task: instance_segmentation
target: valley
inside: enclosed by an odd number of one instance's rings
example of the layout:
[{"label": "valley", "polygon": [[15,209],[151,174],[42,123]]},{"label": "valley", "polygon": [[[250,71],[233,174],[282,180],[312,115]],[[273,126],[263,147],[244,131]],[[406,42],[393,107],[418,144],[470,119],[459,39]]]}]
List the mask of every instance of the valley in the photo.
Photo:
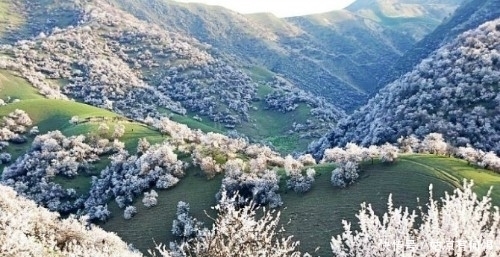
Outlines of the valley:
[{"label": "valley", "polygon": [[[500,256],[500,211],[500,175],[500,9],[496,0],[358,0],[343,9],[302,16],[278,18],[272,13],[242,14],[219,6],[163,0],[68,0],[16,1],[0,0],[0,192],[0,256],[332,256],[453,256],[462,250],[468,256]],[[449,252],[427,245],[432,241],[476,240],[478,247],[464,250],[455,244]],[[383,247],[401,241],[421,243],[420,253],[408,245]]]}]

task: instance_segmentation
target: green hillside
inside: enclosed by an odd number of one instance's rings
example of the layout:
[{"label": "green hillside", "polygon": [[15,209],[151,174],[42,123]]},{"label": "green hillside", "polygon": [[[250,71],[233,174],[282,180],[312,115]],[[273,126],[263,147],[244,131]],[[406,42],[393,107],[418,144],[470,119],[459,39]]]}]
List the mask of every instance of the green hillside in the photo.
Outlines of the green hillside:
[{"label": "green hillside", "polygon": [[[0,107],[0,118],[17,109],[21,109],[28,113],[33,122],[33,126],[38,126],[41,134],[51,131],[59,130],[64,134],[68,136],[75,135],[87,135],[95,134],[100,123],[105,123],[110,127],[109,137],[118,121],[125,126],[125,133],[119,140],[124,142],[127,150],[131,152],[135,152],[139,138],[147,138],[150,143],[158,143],[165,139],[159,132],[143,124],[130,121],[122,116],[116,114],[107,110],[72,101],[47,99],[37,93],[35,89],[25,80],[16,76],[9,72],[4,70],[0,70],[0,99],[6,101],[8,98],[20,100]],[[99,161],[94,164],[91,174],[87,174],[74,178],[56,177],[53,181],[67,188],[75,188],[79,194],[83,194],[87,193],[90,187],[91,175],[96,175],[109,164],[109,160],[105,156]],[[34,137],[28,137],[28,142],[23,144],[10,144],[7,148],[7,150],[12,156],[13,161],[28,150]],[[76,124],[72,124],[68,121],[74,116],[78,116],[80,120],[91,119],[88,121]],[[0,164],[0,175],[4,167],[4,164]]]},{"label": "green hillside", "polygon": [[29,99],[43,99],[44,97],[37,93],[36,89],[31,86],[27,81],[15,75],[8,71],[4,70],[0,70],[0,99],[6,100],[8,96],[14,99],[26,100]]},{"label": "green hillside", "polygon": [[[112,132],[117,121],[125,125],[125,135],[119,139],[126,144],[126,148],[130,151],[135,151],[136,146],[139,138],[145,137],[152,143],[162,141],[163,139],[159,132],[140,123],[132,122],[121,116],[110,111],[84,104],[72,101],[47,99],[37,93],[35,89],[25,80],[16,76],[9,72],[4,70],[0,70],[0,99],[6,101],[8,98],[20,100],[0,107],[0,118],[17,109],[21,109],[28,113],[33,122],[33,125],[39,127],[40,133],[44,133],[55,130],[59,130],[67,136],[94,133],[97,129],[100,123],[105,122],[110,128]],[[11,144],[8,149],[14,160],[28,149],[31,142],[32,138],[27,143],[19,145]],[[93,120],[76,124],[68,123],[73,116],[78,116],[80,120],[90,118]],[[1,164],[0,168],[4,168]]]},{"label": "green hillside", "polygon": [[[217,215],[213,208],[222,183],[231,195],[237,190],[253,198],[255,203],[279,207],[282,237],[291,236],[300,243],[298,250],[316,256],[332,256],[330,240],[344,231],[342,220],[350,221],[354,230],[360,228],[356,216],[362,203],[368,203],[379,218],[386,210],[390,194],[394,207],[405,206],[410,210],[427,209],[430,183],[434,201],[461,186],[465,180],[474,180],[474,191],[481,197],[491,193],[493,205],[500,206],[500,67],[500,0],[356,0],[346,9],[295,17],[279,18],[269,13],[242,14],[218,6],[162,0],[0,0],[0,186],[10,186],[18,193],[0,193],[2,201],[16,194],[28,198],[39,206],[60,213],[58,221],[74,215],[89,224],[79,230],[91,234],[93,224],[115,234],[145,255],[157,245],[176,241],[171,229],[179,200],[190,204],[190,214],[210,229]],[[68,226],[46,225],[61,234],[40,234],[44,227],[7,212],[11,209],[27,213],[29,209],[0,207],[0,256],[15,256],[30,249],[43,251],[33,256],[57,255],[57,249],[77,247],[79,235]],[[398,150],[402,152],[436,152],[465,158],[469,161],[441,155],[400,153],[393,163],[383,163]],[[442,241],[462,241],[456,234],[478,237],[467,228]],[[105,247],[109,240],[97,232],[92,247]],[[352,183],[345,188],[331,186],[332,172],[338,165],[333,181]],[[254,247],[255,238],[264,238],[261,233],[238,245]],[[305,166],[323,157],[337,162]],[[30,224],[30,229],[16,229],[15,223]],[[361,244],[372,243],[377,239],[371,236]],[[423,222],[417,210],[416,224]],[[409,231],[415,235],[427,230]]]},{"label": "green hillside", "polygon": [[[151,143],[161,141],[162,137],[159,132],[142,124],[125,120],[120,116],[106,110],[75,102],[62,100],[40,99],[34,99],[30,100],[23,100],[0,107],[0,117],[4,116],[16,109],[20,109],[26,111],[33,121],[33,125],[39,126],[40,133],[45,133],[50,131],[59,130],[68,136],[81,134],[85,135],[96,131],[100,123],[105,122],[110,128],[111,134],[113,130],[115,121],[112,118],[119,118],[119,120],[125,127],[125,135],[119,139],[124,142],[128,150],[134,150],[137,144],[138,138],[146,137]],[[82,119],[98,117],[97,121],[93,121],[76,124],[70,124],[69,121],[73,116],[77,116]],[[11,157],[16,158],[28,148],[29,144],[15,145],[8,146],[17,149]],[[98,120],[102,118],[103,122]]]},{"label": "green hillside", "polygon": [[[284,184],[281,185],[281,193],[284,203],[282,211],[281,221],[287,232],[302,242],[299,249],[312,253],[319,246],[319,250],[312,255],[330,256],[329,242],[331,237],[342,232],[341,219],[347,219],[356,222],[354,215],[358,212],[361,202],[372,203],[375,210],[380,213],[384,212],[389,194],[393,194],[394,204],[415,208],[419,197],[421,205],[427,202],[429,184],[433,184],[435,196],[443,196],[445,191],[451,192],[455,186],[460,186],[463,178],[475,180],[477,192],[484,194],[491,186],[495,186],[492,194],[496,205],[500,205],[500,175],[481,169],[469,166],[462,160],[431,155],[419,155],[402,156],[395,164],[383,164],[379,162],[364,164],[360,181],[345,189],[334,189],[329,182],[333,165],[316,165],[318,175],[311,191],[303,195],[284,191]],[[134,206],[138,207],[138,215],[127,221],[122,217],[123,213],[113,202],[110,209],[114,214],[113,219],[101,225],[107,230],[115,232],[125,240],[143,251],[153,247],[153,238],[157,243],[173,241],[170,231],[177,202],[182,200],[190,203],[193,216],[209,223],[208,218],[204,215],[203,210],[210,210],[210,206],[215,204],[214,196],[220,186],[220,178],[207,181],[196,169],[191,169],[176,187],[166,191],[159,191],[158,206],[146,210],[138,198]]]},{"label": "green hillside", "polygon": [[464,1],[462,0],[444,0],[439,1],[431,0],[409,1],[405,0],[378,0],[374,1],[370,0],[358,0],[353,3],[346,9],[361,16],[378,22],[388,27],[396,30],[405,31],[418,41],[423,37],[434,30],[440,24],[443,19],[452,14],[457,7]]},{"label": "green hillside", "polygon": [[20,13],[20,9],[16,7],[16,2],[12,1],[4,0],[0,0],[0,38],[6,31],[7,33],[10,29],[15,28],[21,25],[23,21],[23,17]]},{"label": "green hillside", "polygon": [[123,218],[123,209],[119,209],[117,205],[114,201],[108,205],[109,209],[112,213],[112,218],[105,223],[100,224],[105,230],[115,232],[125,241],[132,244],[143,252],[154,247],[154,241],[166,243],[175,240],[171,232],[172,222],[176,215],[177,202],[182,201],[190,204],[190,210],[192,215],[206,224],[211,224],[209,219],[204,213],[205,209],[214,218],[216,213],[211,213],[210,207],[216,204],[215,195],[219,189],[221,184],[221,176],[208,180],[201,174],[197,168],[191,168],[186,172],[186,176],[173,188],[166,190],[156,190],[158,194],[158,205],[148,209],[141,203],[142,197],[138,197],[134,202],[133,206],[137,208],[138,213],[131,219],[127,220]]}]

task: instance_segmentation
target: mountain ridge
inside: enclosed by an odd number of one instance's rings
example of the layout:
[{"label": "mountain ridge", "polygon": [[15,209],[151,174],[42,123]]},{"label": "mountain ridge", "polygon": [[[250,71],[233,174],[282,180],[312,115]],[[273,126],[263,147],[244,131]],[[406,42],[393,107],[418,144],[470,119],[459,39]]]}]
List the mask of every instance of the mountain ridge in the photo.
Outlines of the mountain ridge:
[{"label": "mountain ridge", "polygon": [[[163,116],[180,115],[232,133],[240,131],[254,140],[280,141],[284,135],[292,135],[302,145],[308,144],[306,138],[318,137],[329,129],[332,123],[343,115],[343,111],[333,106],[325,100],[297,88],[286,79],[263,68],[241,64],[232,56],[196,39],[141,20],[130,14],[104,1],[93,1],[84,4],[72,3],[80,18],[76,25],[63,28],[56,28],[32,38],[21,40],[14,44],[2,46],[1,67],[18,71],[22,76],[28,78],[46,96],[54,98],[72,98],[96,106],[113,110],[130,118],[141,120]],[[262,117],[279,118],[282,127],[271,126]],[[295,118],[283,119],[279,113],[287,113]],[[47,12],[52,10],[49,4]]]},{"label": "mountain ridge", "polygon": [[[280,19],[268,14],[256,14],[244,15],[225,9],[215,10],[213,6],[195,4],[175,3],[171,1],[160,1],[148,2],[147,6],[155,5],[154,13],[149,12],[145,15],[143,9],[149,10],[152,8],[131,8],[129,1],[112,1],[118,6],[150,21],[194,37],[213,46],[221,52],[231,55],[244,63],[264,66],[271,71],[284,75],[300,88],[318,95],[322,95],[339,107],[345,110],[351,110],[367,100],[368,95],[374,91],[373,80],[364,74],[376,72],[375,78],[382,77],[384,71],[375,65],[379,60],[386,66],[393,60],[398,58],[414,44],[415,40],[396,31],[371,20],[368,25],[364,24],[370,20],[355,14],[355,31],[346,29],[348,36],[324,26],[310,25],[305,29],[301,24],[305,23],[314,24],[314,15]],[[327,33],[329,39],[338,39],[330,42],[325,42],[324,38],[316,38],[322,33]],[[360,51],[359,56],[354,60],[344,57],[343,54],[352,55]],[[363,37],[363,40],[356,40],[356,37]],[[215,29],[212,22],[218,25]],[[140,4],[141,0],[133,3]],[[298,70],[304,71],[298,74]]]},{"label": "mountain ridge", "polygon": [[478,1],[474,0],[467,0],[461,5],[452,16],[444,20],[442,24],[431,33],[415,44],[415,46],[392,65],[384,78],[378,82],[377,88],[380,88],[393,81],[412,69],[419,61],[444,44],[445,44],[461,33],[474,28],[485,22],[500,16],[500,2],[493,0]]},{"label": "mountain ridge", "polygon": [[500,98],[499,86],[500,82],[500,18],[485,23],[474,29],[464,32],[454,40],[434,52],[411,71],[384,88],[364,106],[347,118],[340,121],[335,129],[323,139],[311,145],[311,149],[317,156],[321,156],[323,148],[352,142],[367,145],[385,142],[395,142],[399,138],[414,134],[421,137],[432,132],[442,133],[454,146],[464,146],[469,144],[481,150],[500,152],[499,138],[500,130],[497,124],[500,124],[498,102]]}]

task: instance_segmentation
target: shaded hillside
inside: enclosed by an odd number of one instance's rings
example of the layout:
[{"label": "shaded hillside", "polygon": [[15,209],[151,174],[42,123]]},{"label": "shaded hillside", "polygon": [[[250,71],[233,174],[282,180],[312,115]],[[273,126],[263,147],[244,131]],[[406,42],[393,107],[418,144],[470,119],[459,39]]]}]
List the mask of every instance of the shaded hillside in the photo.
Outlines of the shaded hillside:
[{"label": "shaded hillside", "polygon": [[[118,0],[117,5],[140,18],[161,25],[165,28],[172,29],[182,34],[188,35],[213,46],[218,52],[234,57],[236,61],[246,65],[252,64],[265,67],[272,72],[280,74],[289,79],[292,83],[301,88],[319,95],[320,93],[337,106],[346,107],[352,102],[364,99],[364,93],[345,82],[339,77],[322,67],[321,63],[315,63],[312,59],[300,52],[302,48],[310,44],[310,37],[298,27],[285,23],[280,19],[271,15],[252,15],[248,17],[226,9],[198,4],[188,4],[169,1],[148,1],[140,0],[135,2]],[[311,52],[316,51],[321,47],[315,46],[308,50]],[[342,99],[333,98],[341,94],[345,94]],[[285,40],[292,41],[285,45],[281,42]],[[295,48],[291,44],[301,46]]]},{"label": "shaded hillside", "polygon": [[[209,45],[181,33],[139,19],[103,1],[97,0],[87,2],[67,1],[63,3],[47,0],[46,5],[24,1],[18,3],[25,7],[26,13],[22,24],[16,27],[9,27],[12,33],[17,31],[16,38],[20,40],[13,44],[0,46],[0,69],[14,70],[27,79],[46,97],[64,99],[70,98],[96,106],[108,109],[137,120],[173,115],[191,124],[199,121],[198,127],[212,127],[217,130],[237,131],[253,139],[271,141],[274,136],[289,135],[299,139],[285,151],[292,151],[299,145],[304,145],[308,138],[320,137],[344,113],[325,100],[296,87],[286,78],[259,66],[244,65]],[[286,113],[295,118],[279,120],[280,129],[268,130],[266,121],[261,117],[276,117]],[[53,17],[52,27],[33,19],[48,16]],[[72,19],[65,19],[63,14],[74,14]],[[10,36],[4,35],[4,42],[10,42]],[[63,11],[69,5],[73,12]],[[127,1],[132,7],[137,2]],[[76,22],[66,23],[74,18]],[[258,131],[270,131],[263,134]]]},{"label": "shaded hillside", "polygon": [[[288,18],[289,22],[307,31],[307,35],[310,39],[299,42],[292,38],[283,39],[283,43],[295,49],[300,56],[293,57],[301,60],[299,65],[310,66],[315,69],[305,73],[325,79],[325,81],[318,81],[318,85],[328,85],[320,87],[319,94],[323,91],[332,91],[331,98],[334,102],[344,99],[348,104],[343,106],[353,108],[366,100],[367,94],[373,91],[374,82],[382,77],[385,71],[383,67],[387,66],[396,58],[400,56],[413,45],[414,41],[401,33],[390,29],[372,20],[360,17],[347,11],[335,11],[333,12],[300,17]],[[351,98],[348,91],[343,87],[339,87],[339,83],[349,85],[355,90],[363,94],[363,98]],[[320,71],[324,71],[326,75],[318,74]],[[328,76],[334,76],[337,81]],[[307,62],[313,62],[314,66]]]},{"label": "shaded hillside", "polygon": [[463,145],[470,144],[477,148],[489,151],[500,152],[500,105],[500,18],[486,23],[475,29],[465,32],[451,43],[444,46],[425,59],[410,72],[384,88],[366,105],[355,112],[350,117],[339,122],[338,126],[322,141],[311,145],[313,151],[320,156],[325,146],[342,145],[348,142],[356,142],[364,145],[377,144],[384,142],[394,142],[401,136],[415,135],[422,136],[431,132],[442,133],[453,145]]},{"label": "shaded hillside", "polygon": [[409,35],[413,38],[418,41],[431,32],[441,23],[443,19],[452,15],[455,10],[464,0],[445,0],[445,1],[431,0],[358,0],[345,9],[364,17],[371,19],[391,28],[402,32]]},{"label": "shaded hillside", "polygon": [[[398,58],[415,43],[415,39],[380,22],[346,11],[341,11],[317,15],[280,19],[270,14],[260,14],[242,15],[219,7],[156,0],[152,1],[139,0],[133,1],[113,0],[116,5],[140,18],[192,37],[211,45],[221,53],[232,56],[241,63],[262,66],[273,72],[281,74],[298,87],[315,94],[324,96],[335,105],[348,110],[359,105],[367,99],[367,94],[374,90],[374,80],[381,78],[385,71],[385,67]],[[437,18],[433,18],[432,26],[426,25],[427,32],[434,27]],[[413,19],[408,19],[407,24],[414,24]],[[449,5],[447,9],[452,9],[457,5]],[[420,27],[420,20],[413,27]]]},{"label": "shaded hillside", "polygon": [[500,2],[495,0],[467,0],[461,5],[452,16],[448,18],[439,26],[435,30],[420,41],[409,51],[392,66],[384,78],[379,81],[378,86],[380,88],[393,81],[405,73],[408,72],[424,58],[444,44],[448,43],[461,33],[474,28],[487,21],[500,17]]}]

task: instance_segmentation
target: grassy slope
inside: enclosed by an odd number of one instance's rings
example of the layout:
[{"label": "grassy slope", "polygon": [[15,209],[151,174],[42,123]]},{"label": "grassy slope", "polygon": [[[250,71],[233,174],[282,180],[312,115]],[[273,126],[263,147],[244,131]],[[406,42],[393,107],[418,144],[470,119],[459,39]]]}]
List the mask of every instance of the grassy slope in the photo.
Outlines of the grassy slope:
[{"label": "grassy slope", "polygon": [[[336,235],[342,232],[341,219],[347,219],[356,222],[354,215],[358,212],[361,202],[372,203],[373,207],[379,213],[386,211],[386,205],[389,194],[393,193],[393,200],[396,206],[403,205],[413,208],[418,205],[417,198],[421,199],[421,204],[426,203],[428,196],[428,187],[431,182],[434,186],[434,196],[442,196],[445,191],[452,191],[455,186],[459,185],[462,178],[472,179],[476,180],[476,190],[483,193],[485,188],[495,185],[493,193],[496,205],[500,205],[500,176],[491,172],[469,166],[461,160],[430,155],[410,155],[401,157],[397,163],[389,165],[377,162],[373,165],[366,163],[360,181],[346,189],[337,189],[332,187],[330,183],[330,175],[334,165],[322,165],[315,167],[319,174],[311,191],[304,195],[299,195],[293,192],[285,192],[283,185],[281,195],[284,202],[281,218],[282,223],[289,234],[294,235],[296,239],[301,241],[300,249],[311,253],[319,246],[319,251],[312,255],[330,256],[329,243],[331,236]],[[143,251],[153,247],[153,238],[158,242],[167,242],[171,240],[170,231],[177,201],[182,200],[190,203],[192,212],[196,218],[207,220],[202,210],[209,210],[214,203],[214,196],[220,185],[220,178],[208,181],[202,177],[196,175],[196,169],[192,169],[179,185],[170,190],[159,192],[159,205],[150,209],[145,209],[139,199],[134,205],[139,208],[139,215],[128,222],[122,218],[122,210],[118,210],[113,202],[110,209],[115,212],[115,216],[102,226],[106,229],[115,232],[126,241],[132,243]]]},{"label": "grassy slope", "polygon": [[249,115],[254,122],[250,122],[244,125],[238,130],[244,134],[253,136],[254,138],[264,140],[270,142],[282,153],[289,153],[294,150],[303,149],[306,147],[310,139],[304,139],[300,140],[298,135],[295,133],[291,135],[286,132],[292,129],[293,122],[302,123],[308,119],[310,108],[304,104],[300,104],[296,110],[285,114],[280,112],[269,110],[265,110],[266,104],[263,102],[257,102],[256,105],[258,109],[249,111]]},{"label": "grassy slope", "polygon": [[[23,109],[32,118],[34,125],[38,125],[41,133],[55,130],[59,130],[66,135],[75,135],[91,133],[95,132],[100,122],[90,122],[73,125],[68,122],[75,115],[81,118],[94,117],[103,117],[110,118],[119,116],[109,111],[83,104],[75,102],[61,100],[39,99],[33,100],[23,100],[19,102],[9,104],[0,108],[0,116],[5,115],[17,109]],[[120,140],[126,143],[128,150],[135,149],[138,138],[145,137],[152,143],[162,141],[160,133],[139,123],[134,122],[122,121],[125,126],[125,135]],[[114,127],[114,123],[110,120],[106,120],[111,132]]]},{"label": "grassy slope", "polygon": [[0,98],[5,100],[9,95],[13,99],[21,99],[25,100],[30,99],[43,99],[44,97],[37,93],[36,89],[29,85],[27,81],[21,78],[16,76],[9,72],[5,70],[0,70]]},{"label": "grassy slope", "polygon": [[171,233],[172,222],[175,217],[176,208],[178,201],[184,201],[190,204],[191,215],[209,225],[210,221],[204,213],[205,209],[214,218],[214,214],[210,212],[210,206],[215,205],[215,194],[219,190],[221,183],[222,176],[207,180],[204,176],[200,175],[200,171],[196,168],[191,168],[186,172],[186,176],[173,188],[166,190],[156,190],[158,193],[158,205],[148,209],[141,203],[142,197],[138,197],[134,204],[139,213],[130,220],[123,219],[123,210],[119,209],[114,201],[109,206],[110,211],[113,213],[113,217],[107,222],[101,225],[106,230],[115,232],[125,241],[131,243],[140,250],[144,252],[154,247],[154,241],[158,243],[162,242],[167,243],[175,240]]},{"label": "grassy slope", "polygon": [[[397,163],[390,165],[381,164],[365,165],[361,181],[344,190],[332,188],[329,181],[332,165],[317,166],[319,175],[311,191],[304,195],[298,195],[292,192],[281,192],[286,207],[282,210],[282,221],[288,232],[302,242],[300,249],[311,252],[320,245],[317,254],[328,255],[329,249],[328,243],[331,236],[341,232],[341,219],[352,220],[359,207],[360,203],[365,201],[373,204],[376,210],[385,211],[387,196],[393,192],[395,204],[413,207],[417,204],[416,200],[418,196],[424,201],[428,196],[428,184],[433,183],[436,194],[441,195],[444,190],[451,190],[454,186],[458,186],[463,178],[474,179],[476,183],[476,190],[483,195],[491,185],[497,186],[493,193],[496,205],[500,205],[500,176],[487,171],[468,166],[464,161],[430,155],[408,155],[401,158]],[[130,221],[125,221],[122,217],[122,213],[114,203],[109,206],[116,216],[102,226],[107,229],[116,232],[127,241],[132,243],[140,249],[145,250],[153,246],[153,238],[158,242],[167,242],[173,239],[170,235],[170,228],[177,202],[181,200],[189,202],[195,217],[208,221],[203,212],[215,203],[214,196],[220,185],[220,178],[208,181],[193,167],[177,187],[159,193],[159,205],[151,209],[145,209],[138,198],[136,205],[140,213]],[[5,99],[9,96],[23,100],[0,108],[0,115],[4,115],[18,108],[27,111],[42,132],[57,129],[61,130],[68,135],[85,133],[95,130],[97,124],[87,123],[74,126],[67,122],[74,115],[84,118],[97,116],[112,117],[118,116],[108,111],[75,102],[45,99],[23,80],[0,70],[0,98]],[[154,142],[162,140],[158,133],[137,123],[126,123],[126,133],[123,139],[132,151],[139,137],[147,137]],[[73,180],[58,179],[63,185],[81,188],[82,193],[88,186],[88,178]],[[285,115],[270,117],[269,130],[276,130],[270,133],[282,131],[275,123],[271,123],[272,119],[283,119]],[[95,164],[102,168],[106,162]],[[26,146],[18,146],[20,151]]]},{"label": "grassy slope", "polygon": [[[9,96],[13,99],[20,99],[20,102],[12,103],[0,107],[0,118],[17,109],[25,110],[33,121],[33,125],[39,126],[40,132],[44,133],[55,130],[59,130],[67,136],[94,133],[99,126],[99,122],[89,122],[76,125],[70,124],[69,121],[73,116],[77,116],[81,118],[94,117],[102,117],[111,118],[120,116],[110,111],[71,101],[45,99],[44,97],[38,94],[34,88],[30,86],[28,82],[4,70],[0,70],[0,98],[5,100]],[[134,122],[122,121],[125,126],[125,135],[119,139],[125,143],[127,150],[132,151],[136,150],[138,138],[146,137],[152,143],[162,142],[164,138],[156,131],[139,123]],[[57,177],[53,180],[66,187],[76,188],[80,192],[84,193],[90,186],[90,176],[78,176],[77,178],[71,179]],[[19,145],[11,144],[7,150],[12,155],[13,161],[25,152],[29,147],[33,138],[30,137],[28,143]],[[94,172],[97,172],[104,168],[110,161],[104,157],[95,164]],[[111,120],[105,120],[110,128],[110,136],[114,128],[114,122]],[[3,169],[4,165],[0,165],[0,174]]]},{"label": "grassy slope", "polygon": [[464,179],[473,179],[475,183],[475,189],[478,194],[483,195],[487,193],[491,186],[493,186],[493,190],[491,192],[494,204],[500,206],[500,176],[493,172],[469,165],[463,160],[441,157],[443,156],[427,155],[411,155],[403,157],[406,162],[417,163],[422,166],[428,166],[428,168],[438,173],[443,174],[443,179],[450,178],[449,181],[453,178],[454,184],[461,184]]},{"label": "grassy slope", "polygon": [[[306,148],[311,139],[300,139],[296,133],[292,135],[286,133],[291,129],[294,122],[303,123],[310,117],[310,108],[304,104],[300,104],[296,110],[285,114],[274,110],[266,110],[267,106],[263,100],[253,103],[257,110],[250,109],[249,114],[251,121],[245,124],[237,130],[244,134],[249,135],[257,139],[269,142],[276,147],[276,150],[282,153],[290,153],[296,150]],[[257,96],[263,99],[266,95],[275,91],[264,83],[271,81],[274,75],[273,73],[262,67],[254,66],[247,69],[248,75],[255,81],[259,82],[259,87],[257,90]]]},{"label": "grassy slope", "polygon": [[[292,129],[293,122],[303,123],[310,118],[310,107],[304,104],[300,104],[296,110],[285,114],[274,110],[267,110],[264,100],[254,101],[252,105],[258,109],[249,109],[250,122],[244,122],[239,126],[235,127],[237,131],[257,141],[263,141],[271,143],[276,147],[276,150],[282,153],[289,153],[306,148],[311,139],[302,138],[296,133],[291,135],[286,132]],[[194,129],[199,129],[205,132],[210,132],[223,133],[227,131],[221,124],[210,121],[208,117],[203,117],[203,121],[199,121],[192,118],[196,113],[189,113],[184,116],[173,113],[163,109],[163,113],[169,115],[172,120],[184,124]],[[257,91],[257,96],[263,99],[268,94],[275,90],[265,84],[273,79],[274,74],[265,68],[257,66],[252,66],[245,70],[250,77],[259,84]]]},{"label": "grassy slope", "polygon": [[425,204],[428,198],[428,186],[432,182],[435,196],[442,196],[444,191],[451,192],[454,187],[460,185],[463,178],[474,179],[476,186],[476,191],[480,194],[484,194],[490,186],[494,186],[493,195],[495,204],[500,206],[500,176],[491,172],[469,166],[462,160],[431,155],[410,155],[401,157],[396,164],[389,165],[378,163],[365,166],[359,182],[343,190],[332,188],[329,181],[331,168],[323,169],[322,175],[318,177],[312,190],[305,195],[298,195],[294,193],[282,194],[286,208],[282,213],[282,223],[290,222],[286,227],[287,231],[301,241],[301,248],[307,251],[313,251],[317,246],[321,247],[318,253],[322,256],[329,256],[329,239],[334,235],[342,233],[341,219],[346,219],[356,223],[354,215],[359,209],[360,203],[365,202],[371,203],[378,214],[385,212],[388,196],[392,193],[395,206],[403,205],[413,208],[417,206],[417,198],[420,198],[420,203]]},{"label": "grassy slope", "polygon": [[23,17],[19,14],[20,10],[16,9],[14,4],[13,2],[15,1],[5,0],[0,0],[0,36],[1,38],[2,34],[9,30],[9,26],[11,28],[17,27],[21,25],[23,21]]},{"label": "grassy slope", "polygon": [[[71,101],[57,100],[47,99],[37,93],[36,89],[30,86],[28,82],[4,70],[0,70],[0,98],[5,100],[9,96],[13,99],[20,99],[21,101],[0,107],[0,116],[3,116],[17,109],[21,109],[27,112],[35,125],[39,126],[40,132],[43,133],[54,130],[59,130],[68,135],[84,134],[95,131],[98,126],[98,122],[91,122],[74,125],[68,123],[72,116],[77,116],[81,119],[92,117],[100,117],[111,118],[120,116],[110,111],[84,104]],[[161,141],[161,137],[158,132],[139,123],[134,122],[122,121],[126,128],[125,136],[121,138],[128,146],[133,148],[138,138],[145,137],[154,142]],[[114,122],[110,121],[105,121],[113,131],[114,126]]]}]

